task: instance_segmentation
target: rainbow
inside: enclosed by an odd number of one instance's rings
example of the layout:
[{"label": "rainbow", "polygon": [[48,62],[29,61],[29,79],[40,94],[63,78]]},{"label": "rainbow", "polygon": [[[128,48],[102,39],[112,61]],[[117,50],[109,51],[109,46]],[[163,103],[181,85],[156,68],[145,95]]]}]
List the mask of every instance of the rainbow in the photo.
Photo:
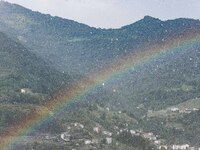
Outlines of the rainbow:
[{"label": "rainbow", "polygon": [[181,37],[173,37],[168,40],[164,42],[159,42],[159,44],[155,44],[152,46],[146,46],[137,50],[137,53],[132,53],[115,60],[106,67],[99,71],[90,74],[87,78],[83,79],[67,88],[60,91],[47,103],[45,104],[43,109],[39,108],[35,110],[29,115],[25,117],[17,123],[11,127],[9,129],[4,135],[0,135],[0,149],[5,150],[12,149],[14,145],[18,143],[21,139],[23,135],[26,135],[32,132],[33,130],[49,121],[52,117],[52,114],[57,115],[63,111],[66,107],[70,103],[75,99],[77,99],[95,89],[96,87],[104,82],[115,79],[117,77],[124,75],[132,69],[137,70],[137,68],[146,65],[150,64],[156,60],[160,58],[167,59],[169,55],[170,57],[174,55],[179,54],[179,52],[186,52],[190,50],[194,46],[200,43],[200,33],[196,32],[192,32]]}]

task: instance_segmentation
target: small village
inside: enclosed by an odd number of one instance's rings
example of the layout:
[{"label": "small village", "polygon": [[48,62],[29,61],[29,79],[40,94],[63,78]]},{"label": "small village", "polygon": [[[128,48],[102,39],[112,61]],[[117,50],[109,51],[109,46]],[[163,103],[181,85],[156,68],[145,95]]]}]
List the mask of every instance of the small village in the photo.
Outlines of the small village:
[{"label": "small village", "polygon": [[185,108],[171,107],[173,108],[169,108],[168,107],[167,112],[172,112],[182,114],[189,114],[193,112],[200,110],[196,108]]},{"label": "small village", "polygon": [[[156,149],[163,150],[200,150],[200,147],[196,147],[189,144],[190,143],[174,144],[167,144],[165,140],[160,138],[160,136],[152,132],[147,132],[140,128],[138,129],[134,129],[130,127],[130,124],[126,123],[124,123],[124,127],[120,127],[116,125],[111,126],[109,130],[105,129],[104,127],[97,123],[91,127],[88,127],[81,123],[77,122],[73,122],[71,123],[67,123],[63,125],[65,130],[66,131],[59,134],[57,134],[39,133],[35,135],[30,136],[26,136],[22,142],[23,143],[27,143],[31,141],[50,142],[54,142],[63,145],[67,145],[66,144],[74,148],[71,150],[79,150],[77,149],[83,146],[92,149],[103,149],[105,145],[113,145],[117,146],[120,144],[115,138],[119,135],[123,133],[128,133],[133,137],[141,137],[145,139],[151,143]],[[172,107],[165,109],[166,113],[175,115],[182,114],[189,114],[193,112],[200,110],[196,108],[188,109],[190,108],[184,108]],[[21,89],[21,93],[25,94],[28,93],[32,93],[32,91],[28,89]],[[119,115],[123,114],[122,111],[120,111],[114,112]],[[105,108],[106,112],[111,112],[109,108]],[[153,112],[151,111],[147,111],[151,113]]]},{"label": "small village", "polygon": [[[127,128],[122,129],[116,126],[113,127],[113,131],[115,132],[112,132],[105,130],[100,126],[94,126],[92,132],[96,133],[96,135],[99,135],[99,138],[92,139],[90,135],[91,134],[84,134],[83,129],[85,128],[83,124],[79,123],[70,123],[72,124],[68,126],[68,131],[65,132],[60,135],[60,138],[64,141],[68,143],[74,142],[77,147],[83,144],[90,146],[92,148],[99,149],[97,148],[102,148],[103,145],[108,144],[114,144],[118,145],[119,143],[115,141],[115,144],[112,136],[115,134],[115,135],[119,135],[121,133],[125,132],[129,133],[133,136],[140,136],[149,141],[158,149],[161,150],[200,150],[200,147],[195,147],[188,144],[180,144],[168,145],[163,143],[165,143],[163,139],[159,139],[159,136],[151,132],[146,132],[141,129],[136,130],[132,130]],[[79,133],[76,132],[79,130]]]},{"label": "small village", "polygon": [[151,117],[169,117],[169,116],[173,117],[183,115],[191,114],[191,113],[199,111],[199,108],[191,107],[192,108],[186,107],[171,107],[169,108],[157,111],[149,110],[148,111],[148,115],[146,116]]},{"label": "small village", "polygon": [[[79,146],[83,144],[88,146],[92,148],[101,148],[106,144],[111,144],[113,143],[113,139],[112,137],[113,133],[106,130],[102,130],[102,128],[100,125],[98,126],[93,127],[93,129],[92,131],[88,131],[83,124],[79,123],[71,123],[71,124],[67,126],[67,131],[61,134],[60,137],[61,139],[67,143],[73,143],[77,146]],[[91,138],[93,137],[93,134],[95,134],[95,138]]]},{"label": "small village", "polygon": [[[116,137],[117,136],[123,133],[127,133],[131,135],[133,137],[141,137],[145,139],[151,143],[156,149],[163,150],[200,150],[200,147],[196,147],[192,145],[189,144],[191,143],[185,143],[179,144],[181,143],[168,144],[165,140],[165,139],[160,138],[160,136],[152,132],[149,132],[145,131],[141,128],[135,129],[137,128],[132,128],[130,124],[126,123],[124,123],[124,127],[120,127],[116,125],[111,126],[108,130],[101,125],[97,123],[94,125],[90,127],[81,123],[77,122],[70,122],[72,123],[67,123],[63,125],[65,132],[58,134],[39,133],[35,135],[30,136],[26,136],[22,142],[23,143],[27,143],[31,141],[42,142],[54,142],[63,145],[68,145],[74,148],[71,150],[78,150],[81,146],[87,147],[91,149],[102,149],[107,145],[113,145],[117,146],[121,143],[115,139]],[[166,109],[167,113],[180,114],[185,113],[183,114],[187,114],[200,110],[196,108],[191,109],[187,108],[181,108],[174,107]],[[24,91],[25,93],[30,92],[29,90],[25,89],[20,91],[23,93]],[[119,115],[123,114],[122,111],[120,111],[114,112]],[[109,108],[105,108],[106,112],[111,112]]]}]

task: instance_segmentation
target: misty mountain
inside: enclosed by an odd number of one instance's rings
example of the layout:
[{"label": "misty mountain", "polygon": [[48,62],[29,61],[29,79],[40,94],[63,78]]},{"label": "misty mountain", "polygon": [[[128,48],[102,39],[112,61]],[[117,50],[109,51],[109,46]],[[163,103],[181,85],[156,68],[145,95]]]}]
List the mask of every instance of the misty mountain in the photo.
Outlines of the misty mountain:
[{"label": "misty mountain", "polygon": [[137,22],[115,30],[111,29],[108,30],[92,28],[86,25],[74,21],[42,14],[38,12],[34,12],[23,7],[5,2],[1,2],[0,7],[0,30],[7,33],[10,36],[18,40],[32,51],[54,65],[62,71],[73,71],[73,72],[86,74],[94,69],[99,69],[111,62],[114,59],[135,51],[140,47],[144,47],[145,45],[162,42],[162,39],[166,39],[183,34],[187,32],[191,32],[200,26],[198,21],[190,19],[179,19],[165,22],[155,18],[148,16]]},{"label": "misty mountain", "polygon": [[[87,75],[94,71],[98,71],[119,58],[129,55],[136,54],[141,50],[161,44],[165,45],[168,41],[172,41],[195,33],[200,34],[200,20],[182,18],[164,21],[148,16],[134,23],[118,29],[97,29],[74,21],[35,12],[20,6],[0,1],[0,29],[3,33],[0,34],[1,49],[0,58],[1,101],[5,103],[8,99],[12,102],[19,102],[21,99],[19,92],[21,88],[30,88],[35,93],[49,94],[54,90],[64,85],[72,78],[78,79],[77,76],[87,78]],[[165,118],[158,117],[148,118],[148,112],[164,111],[168,108],[187,103],[200,98],[200,43],[198,40],[195,45],[189,45],[186,47],[180,47],[180,52],[174,55],[172,54],[167,57],[160,58],[150,63],[138,67],[136,71],[131,71],[112,81],[107,81],[103,87],[99,85],[90,93],[81,97],[83,99],[77,102],[78,106],[91,108],[91,104],[96,110],[98,105],[102,108],[108,108],[112,111],[122,111],[133,116],[139,122],[138,126],[145,128],[146,130],[153,131],[172,142],[178,137],[180,141],[184,142],[188,141],[192,143],[192,139],[199,140],[199,135],[191,134],[199,131],[199,121],[195,122],[190,128],[186,127],[199,113],[177,116],[170,115]],[[184,128],[180,131],[169,125],[169,120],[175,124]],[[30,103],[35,100],[26,98],[23,102],[29,101]],[[41,97],[37,99],[38,104],[44,99]],[[70,77],[64,74],[63,72],[70,73]],[[106,119],[105,114],[101,117]],[[200,107],[200,103],[196,107]],[[177,131],[175,135],[170,137]],[[10,38],[5,35],[6,33]],[[163,122],[162,126],[160,122]],[[195,144],[200,145],[200,143]]]},{"label": "misty mountain", "polygon": [[[69,80],[69,76],[65,74],[61,73],[55,69],[52,68],[36,55],[26,49],[22,44],[18,43],[7,37],[4,33],[0,33],[0,88],[0,101],[4,103],[9,103],[7,102],[15,103],[13,102],[22,103],[42,103],[41,98],[44,97],[55,90],[62,87],[63,83],[67,85]],[[27,97],[20,93],[23,88],[29,89],[33,92],[32,95],[27,95]],[[33,93],[39,93],[34,95]]]}]

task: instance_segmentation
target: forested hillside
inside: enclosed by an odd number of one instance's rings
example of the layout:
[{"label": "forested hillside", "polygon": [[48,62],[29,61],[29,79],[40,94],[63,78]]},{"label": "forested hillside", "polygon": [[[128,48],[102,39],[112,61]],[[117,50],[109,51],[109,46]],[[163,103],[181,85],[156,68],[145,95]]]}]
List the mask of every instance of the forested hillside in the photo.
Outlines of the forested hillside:
[{"label": "forested hillside", "polygon": [[[49,109],[44,105],[57,90],[65,88],[85,80],[90,81],[90,74],[96,72],[96,76],[109,68],[109,65],[125,57],[139,54],[142,52],[147,52],[159,46],[164,49],[174,45],[178,49],[145,63],[141,63],[137,67],[129,68],[125,71],[117,70],[113,73],[115,77],[96,85],[86,94],[74,100],[74,103],[68,107],[58,116],[52,116],[52,120],[46,127],[42,127],[33,135],[32,140],[27,140],[21,145],[19,145],[20,149],[50,149],[48,148],[63,149],[72,148],[75,146],[87,149],[91,147],[78,140],[98,139],[100,143],[91,146],[101,149],[145,149],[154,148],[155,144],[146,137],[146,133],[153,133],[160,142],[165,145],[180,144],[189,144],[195,146],[200,146],[199,127],[200,121],[198,118],[200,106],[200,43],[198,38],[189,39],[193,35],[200,36],[200,20],[182,18],[164,21],[148,16],[134,23],[118,29],[107,29],[93,28],[77,22],[32,11],[21,6],[1,1],[0,4],[0,108],[0,128],[3,133],[6,126],[27,115],[37,108],[42,109]],[[72,142],[63,141],[59,136],[63,133],[74,135]],[[85,127],[79,130],[71,124],[82,123]],[[113,142],[112,145],[106,144],[106,137],[112,138]],[[102,131],[97,134],[93,131],[93,127],[99,127]],[[112,135],[104,135],[103,131],[112,132]],[[130,130],[135,130],[134,134],[130,134]],[[169,45],[170,42],[174,44]]]}]

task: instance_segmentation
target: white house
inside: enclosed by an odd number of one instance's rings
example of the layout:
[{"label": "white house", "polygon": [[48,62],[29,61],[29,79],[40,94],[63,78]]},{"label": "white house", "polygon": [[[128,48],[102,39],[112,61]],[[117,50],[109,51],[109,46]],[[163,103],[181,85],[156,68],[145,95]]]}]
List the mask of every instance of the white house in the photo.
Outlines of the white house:
[{"label": "white house", "polygon": [[22,94],[31,94],[32,92],[32,90],[27,88],[22,88],[21,91]]},{"label": "white house", "polygon": [[107,131],[103,131],[103,134],[108,136],[112,136],[112,133]]},{"label": "white house", "polygon": [[90,140],[86,140],[84,141],[85,145],[88,145],[92,143],[92,141]]},{"label": "white house", "polygon": [[154,144],[158,145],[162,143],[161,142],[160,140],[156,140],[155,139]]},{"label": "white house", "polygon": [[106,140],[107,144],[111,144],[112,142],[112,138],[111,137],[107,137]]},{"label": "white house", "polygon": [[166,145],[161,145],[160,147],[159,145],[159,150],[163,149],[167,150],[168,146]]},{"label": "white house", "polygon": [[186,150],[190,147],[189,146],[188,144],[183,144],[185,145],[172,145],[172,149],[175,150]]},{"label": "white house", "polygon": [[84,125],[80,123],[74,123],[74,125],[73,123],[74,127],[82,128],[83,130],[84,126]]},{"label": "white house", "polygon": [[98,127],[93,127],[93,131],[97,133],[101,132],[100,131],[100,128]]},{"label": "white house", "polygon": [[198,111],[200,109],[194,108],[193,107],[193,111]]},{"label": "white house", "polygon": [[61,139],[67,142],[69,142],[71,138],[71,135],[67,133],[62,133],[61,135]]},{"label": "white house", "polygon": [[110,108],[108,107],[105,108],[107,109],[105,110],[110,111]]},{"label": "white house", "polygon": [[130,130],[131,135],[135,135],[136,133],[136,131],[134,130]]},{"label": "white house", "polygon": [[175,112],[179,111],[179,108],[174,107],[174,108],[169,109],[173,112]]}]

